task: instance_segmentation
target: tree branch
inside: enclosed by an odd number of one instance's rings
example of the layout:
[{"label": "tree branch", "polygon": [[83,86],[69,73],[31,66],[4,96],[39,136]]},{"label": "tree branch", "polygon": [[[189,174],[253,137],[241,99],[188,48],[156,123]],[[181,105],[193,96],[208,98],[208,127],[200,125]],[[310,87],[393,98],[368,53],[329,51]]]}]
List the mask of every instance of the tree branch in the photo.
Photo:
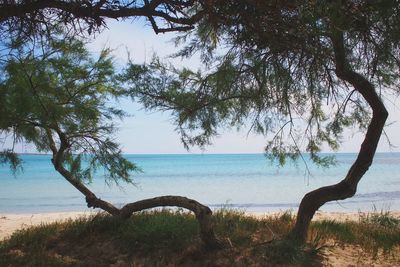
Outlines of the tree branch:
[{"label": "tree branch", "polygon": [[351,167],[346,176],[343,180],[336,184],[319,188],[306,194],[302,200],[299,208],[295,226],[291,232],[289,237],[302,242],[306,239],[307,230],[313,216],[320,207],[327,202],[337,200],[342,200],[353,196],[356,192],[358,183],[368,169],[372,162],[388,113],[383,103],[375,90],[374,86],[364,77],[351,69],[346,57],[345,43],[343,33],[334,29],[334,33],[331,37],[334,52],[336,67],[335,71],[338,78],[351,84],[357,92],[361,94],[373,111],[373,116],[370,123],[356,160]]},{"label": "tree branch", "polygon": [[[142,6],[130,5],[122,5],[124,4],[113,5],[108,1],[88,1],[85,6],[78,2],[72,2],[57,0],[38,0],[34,1],[23,1],[19,3],[11,2],[0,4],[0,22],[4,22],[12,18],[27,19],[28,14],[34,18],[44,14],[44,10],[53,10],[59,13],[59,20],[62,16],[65,22],[76,19],[91,20],[97,27],[104,23],[104,18],[121,19],[132,17],[147,17],[150,21],[155,32],[160,33],[171,31],[186,31],[192,29],[194,24],[200,20],[204,14],[204,10],[200,10],[191,16],[181,11],[184,8],[190,5],[195,5],[194,1],[183,1],[160,0],[146,1]],[[153,18],[158,18],[163,20],[170,25],[166,28],[159,28]],[[164,11],[158,8],[162,4],[170,5],[175,7],[174,13],[168,10]]]}]

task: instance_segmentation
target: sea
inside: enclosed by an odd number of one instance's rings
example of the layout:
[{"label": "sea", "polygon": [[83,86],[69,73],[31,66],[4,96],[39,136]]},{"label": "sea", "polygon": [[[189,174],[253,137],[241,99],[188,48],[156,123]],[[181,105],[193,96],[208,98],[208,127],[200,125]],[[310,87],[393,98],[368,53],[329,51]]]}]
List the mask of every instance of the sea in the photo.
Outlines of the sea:
[{"label": "sea", "polygon": [[[225,208],[236,209],[247,212],[270,212],[296,210],[304,194],[319,187],[334,184],[343,179],[357,155],[350,153],[335,153],[337,164],[328,168],[321,168],[311,163],[307,156],[302,160],[279,167],[277,163],[269,160],[262,154],[198,154],[142,155],[128,154],[124,157],[141,167],[142,172],[132,174],[133,184],[120,183],[119,185],[105,182],[103,171],[97,172],[88,187],[101,198],[110,202],[117,206],[121,206],[127,203],[163,195],[179,195],[194,199],[214,209]],[[57,173],[51,163],[51,155],[21,155],[23,162],[23,170],[14,175],[6,165],[0,165],[0,213],[32,213],[78,211],[88,211],[84,196]],[[372,166],[359,183],[357,193],[354,197],[341,201],[330,202],[321,207],[321,211],[347,212],[400,211],[400,153],[377,153]]]}]

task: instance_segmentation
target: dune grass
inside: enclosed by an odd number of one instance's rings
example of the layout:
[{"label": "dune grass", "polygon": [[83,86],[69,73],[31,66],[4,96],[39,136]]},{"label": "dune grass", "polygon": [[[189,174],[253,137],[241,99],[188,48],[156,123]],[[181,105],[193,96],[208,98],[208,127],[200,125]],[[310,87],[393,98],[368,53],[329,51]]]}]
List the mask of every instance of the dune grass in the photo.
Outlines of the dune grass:
[{"label": "dune grass", "polygon": [[116,218],[102,213],[73,220],[37,226],[15,232],[9,239],[0,242],[0,266],[167,266],[206,266],[210,265],[231,266],[237,263],[256,266],[263,266],[267,263],[277,265],[302,265],[307,266],[318,261],[318,248],[330,240],[340,243],[357,245],[374,253],[381,251],[389,254],[395,247],[400,245],[400,228],[399,219],[393,217],[390,213],[370,214],[360,218],[359,222],[316,221],[311,225],[309,243],[307,247],[299,247],[284,239],[294,222],[294,217],[288,213],[262,218],[248,217],[242,211],[222,209],[214,212],[215,228],[216,233],[227,245],[226,249],[212,252],[203,250],[199,239],[197,222],[194,216],[181,210],[160,210],[138,213],[127,220]]},{"label": "dune grass", "polygon": [[376,255],[380,250],[384,253],[391,253],[394,247],[400,245],[400,219],[396,218],[388,211],[382,211],[365,214],[359,214],[359,222],[350,221],[342,222],[338,222],[331,220],[326,220],[314,222],[311,227],[313,231],[319,235],[322,239],[326,240],[330,238],[339,242],[350,244],[358,245]]}]

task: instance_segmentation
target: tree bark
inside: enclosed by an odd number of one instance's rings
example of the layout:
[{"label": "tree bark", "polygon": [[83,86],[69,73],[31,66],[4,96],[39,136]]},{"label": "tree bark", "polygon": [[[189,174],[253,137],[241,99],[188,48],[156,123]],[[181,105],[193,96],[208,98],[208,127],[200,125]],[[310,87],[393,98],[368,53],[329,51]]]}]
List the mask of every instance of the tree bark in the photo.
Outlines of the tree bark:
[{"label": "tree bark", "polygon": [[375,153],[388,113],[384,105],[371,82],[358,73],[352,70],[347,60],[344,42],[343,32],[336,31],[331,37],[334,53],[336,69],[335,72],[338,78],[352,85],[357,92],[360,93],[372,109],[372,118],[369,125],[364,139],[361,145],[357,158],[343,180],[336,184],[320,188],[310,192],[305,195],[302,200],[297,215],[296,223],[288,238],[301,242],[305,242],[309,225],[316,211],[327,202],[337,200],[342,200],[353,196],[356,192],[358,183],[369,168],[372,163]]}]

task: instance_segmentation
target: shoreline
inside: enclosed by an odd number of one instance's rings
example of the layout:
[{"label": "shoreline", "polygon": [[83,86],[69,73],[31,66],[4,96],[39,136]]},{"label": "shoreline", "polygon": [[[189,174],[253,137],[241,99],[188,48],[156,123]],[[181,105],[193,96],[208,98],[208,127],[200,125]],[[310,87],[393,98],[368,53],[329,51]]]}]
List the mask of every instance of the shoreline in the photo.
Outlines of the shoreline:
[{"label": "shoreline", "polygon": [[[360,217],[366,216],[370,214],[380,214],[380,211],[373,212],[375,211],[346,212],[330,211],[317,211],[313,217],[313,221],[328,220],[332,220],[340,222],[349,221],[359,221]],[[285,213],[284,212],[245,212],[246,215],[251,216],[262,219],[262,218],[271,216],[275,216]],[[400,213],[399,209],[394,211],[388,211],[390,215],[400,219]],[[297,212],[292,212],[291,215],[295,216]]]},{"label": "shoreline", "polygon": [[[100,211],[69,211],[67,212],[54,212],[32,213],[17,214],[9,213],[0,213],[0,241],[9,238],[15,231],[39,225],[65,221],[71,219],[88,216],[98,213]],[[313,219],[314,220],[333,220],[341,222],[344,221],[358,221],[361,216],[365,216],[369,214],[373,214],[373,212],[333,212],[317,211]],[[260,219],[272,216],[278,216],[284,213],[284,211],[279,212],[245,212],[245,216],[251,216]],[[400,211],[390,211],[391,215],[397,218],[400,218]],[[296,215],[293,211],[291,214]]]},{"label": "shoreline", "polygon": [[58,212],[36,213],[23,213],[19,214],[13,213],[0,213],[0,241],[4,240],[11,236],[13,232],[33,226],[37,226],[43,224],[47,224],[59,221],[65,221],[71,219],[76,219],[83,216],[86,216],[97,213],[92,211],[71,211],[69,212]]}]

